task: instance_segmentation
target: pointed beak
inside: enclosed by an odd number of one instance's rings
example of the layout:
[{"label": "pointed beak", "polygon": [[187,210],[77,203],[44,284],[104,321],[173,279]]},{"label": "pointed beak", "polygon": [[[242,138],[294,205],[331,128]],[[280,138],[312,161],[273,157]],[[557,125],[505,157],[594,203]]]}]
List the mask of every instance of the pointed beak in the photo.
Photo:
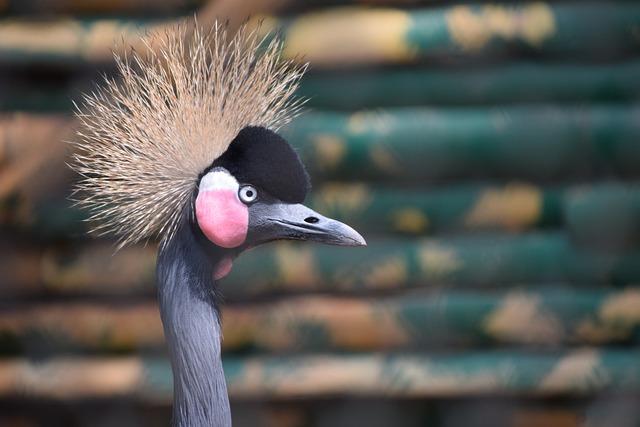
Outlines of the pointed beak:
[{"label": "pointed beak", "polygon": [[261,219],[259,229],[262,234],[261,241],[283,239],[313,241],[327,244],[345,246],[366,246],[366,241],[359,233],[349,226],[341,222],[328,218],[301,204],[290,204],[278,203],[265,206],[261,215]]}]

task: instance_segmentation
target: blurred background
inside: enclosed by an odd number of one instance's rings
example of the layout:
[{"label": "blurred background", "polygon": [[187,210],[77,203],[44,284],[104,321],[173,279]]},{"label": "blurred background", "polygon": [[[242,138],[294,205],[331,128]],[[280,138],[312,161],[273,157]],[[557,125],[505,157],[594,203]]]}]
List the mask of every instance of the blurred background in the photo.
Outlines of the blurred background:
[{"label": "blurred background", "polygon": [[312,65],[298,92],[309,99],[308,111],[282,132],[301,153],[316,186],[308,202],[318,211],[351,224],[367,238],[369,247],[361,250],[291,244],[268,245],[241,256],[221,284],[227,301],[224,311],[224,360],[235,426],[484,426],[617,427],[640,426],[640,227],[640,10],[635,1],[560,1],[526,3],[442,0],[216,0],[209,2],[194,0],[1,0],[0,11],[0,426],[167,426],[170,420],[171,376],[154,295],[155,246],[130,247],[114,254],[113,241],[87,238],[83,216],[67,200],[74,177],[65,164],[76,126],[71,104],[105,75],[113,74],[112,47],[138,33],[196,14],[204,27],[220,16],[235,26],[251,14],[284,36],[283,57],[300,55]]}]

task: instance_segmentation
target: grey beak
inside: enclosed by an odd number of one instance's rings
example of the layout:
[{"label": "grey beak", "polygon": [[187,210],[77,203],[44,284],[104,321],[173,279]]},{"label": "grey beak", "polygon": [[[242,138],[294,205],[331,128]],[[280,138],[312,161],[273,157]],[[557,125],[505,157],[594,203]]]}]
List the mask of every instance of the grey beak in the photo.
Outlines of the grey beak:
[{"label": "grey beak", "polygon": [[359,233],[349,226],[336,220],[328,218],[301,204],[283,204],[270,204],[262,213],[263,222],[261,228],[267,235],[263,237],[269,240],[284,239],[313,241],[327,244],[345,246],[366,246],[366,241]]}]

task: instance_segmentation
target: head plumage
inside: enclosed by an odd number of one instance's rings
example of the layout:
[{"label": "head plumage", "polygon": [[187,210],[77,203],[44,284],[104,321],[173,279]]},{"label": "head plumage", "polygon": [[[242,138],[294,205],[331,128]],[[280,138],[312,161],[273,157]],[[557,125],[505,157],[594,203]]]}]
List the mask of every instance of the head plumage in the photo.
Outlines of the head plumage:
[{"label": "head plumage", "polygon": [[216,23],[211,31],[205,32],[198,28],[188,33],[184,27],[154,34],[145,40],[142,53],[134,51],[128,56],[115,55],[119,79],[106,79],[103,86],[84,98],[76,113],[81,123],[72,166],[81,176],[75,195],[79,205],[89,210],[93,233],[116,235],[121,246],[151,239],[168,240],[174,233],[185,208],[190,202],[200,174],[223,153],[240,130],[251,125],[276,130],[291,120],[300,110],[302,102],[292,96],[305,69],[291,61],[280,61],[281,41],[277,38],[267,39],[259,35],[259,30],[243,26],[232,37],[224,26]]}]

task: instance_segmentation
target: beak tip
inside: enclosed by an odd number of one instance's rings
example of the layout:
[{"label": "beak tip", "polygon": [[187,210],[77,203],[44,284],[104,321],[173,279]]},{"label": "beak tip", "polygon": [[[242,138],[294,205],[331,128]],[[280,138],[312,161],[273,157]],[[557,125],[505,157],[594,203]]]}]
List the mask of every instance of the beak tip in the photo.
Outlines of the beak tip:
[{"label": "beak tip", "polygon": [[354,234],[353,238],[354,244],[353,246],[360,247],[366,247],[367,245],[367,243],[363,236],[358,233],[354,230]]}]

